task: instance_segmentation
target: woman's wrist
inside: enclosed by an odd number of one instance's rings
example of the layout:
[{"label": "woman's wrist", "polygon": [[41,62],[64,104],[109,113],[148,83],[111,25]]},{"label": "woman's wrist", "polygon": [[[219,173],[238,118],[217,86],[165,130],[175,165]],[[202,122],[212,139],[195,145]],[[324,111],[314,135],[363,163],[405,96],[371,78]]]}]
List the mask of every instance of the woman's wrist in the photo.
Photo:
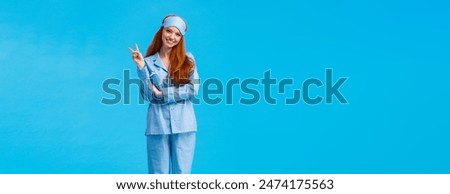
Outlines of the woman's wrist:
[{"label": "woman's wrist", "polygon": [[144,68],[145,64],[146,63],[139,64],[141,63],[136,63],[138,69],[140,69],[140,70]]}]

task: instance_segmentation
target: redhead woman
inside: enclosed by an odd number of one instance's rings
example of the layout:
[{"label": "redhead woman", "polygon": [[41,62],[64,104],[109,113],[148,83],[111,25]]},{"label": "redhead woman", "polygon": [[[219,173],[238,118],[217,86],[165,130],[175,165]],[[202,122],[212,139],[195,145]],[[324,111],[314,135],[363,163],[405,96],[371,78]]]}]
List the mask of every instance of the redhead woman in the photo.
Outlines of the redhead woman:
[{"label": "redhead woman", "polygon": [[141,88],[140,92],[144,99],[150,102],[148,107],[147,116],[147,125],[146,130],[149,173],[154,174],[169,174],[167,173],[179,174],[191,173],[191,169],[194,155],[197,126],[192,100],[198,91],[199,85],[199,78],[193,54],[186,52],[184,39],[187,28],[185,20],[178,16],[174,15],[168,15],[163,19],[161,28],[156,33],[152,41],[147,50],[145,57],[140,52],[137,43],[134,50],[129,48],[131,52],[133,61],[136,63],[137,73],[141,82]]}]

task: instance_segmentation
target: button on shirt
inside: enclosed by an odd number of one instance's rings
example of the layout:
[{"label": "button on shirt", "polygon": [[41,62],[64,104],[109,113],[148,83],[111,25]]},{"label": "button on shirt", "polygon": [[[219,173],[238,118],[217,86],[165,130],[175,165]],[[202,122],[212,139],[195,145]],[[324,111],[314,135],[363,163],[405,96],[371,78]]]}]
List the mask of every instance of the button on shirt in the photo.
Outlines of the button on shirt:
[{"label": "button on shirt", "polygon": [[[189,75],[189,83],[183,85],[177,86],[170,81],[172,80],[168,78],[168,70],[163,63],[158,52],[144,59],[145,63],[145,67],[141,69],[137,68],[137,73],[141,83],[141,87],[140,92],[144,99],[150,102],[147,114],[147,122],[146,135],[169,134],[183,133],[196,131],[197,127],[195,114],[192,101],[193,97],[198,94],[199,84],[199,77],[197,71],[196,64]],[[162,91],[163,95],[162,97],[156,97],[153,92],[152,87],[152,83]],[[195,59],[191,53],[187,53],[186,55],[193,60]]]}]

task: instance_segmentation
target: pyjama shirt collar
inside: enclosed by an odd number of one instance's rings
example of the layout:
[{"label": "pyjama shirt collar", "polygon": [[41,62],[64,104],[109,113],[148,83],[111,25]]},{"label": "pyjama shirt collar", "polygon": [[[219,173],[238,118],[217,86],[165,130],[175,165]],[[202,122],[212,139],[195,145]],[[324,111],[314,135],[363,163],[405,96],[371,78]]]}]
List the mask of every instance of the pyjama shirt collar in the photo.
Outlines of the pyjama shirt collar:
[{"label": "pyjama shirt collar", "polygon": [[163,64],[162,60],[159,56],[159,52],[156,53],[152,55],[147,58],[146,57],[147,63],[147,64],[156,66],[157,68],[161,68],[167,72],[168,72],[168,70],[164,64]]}]

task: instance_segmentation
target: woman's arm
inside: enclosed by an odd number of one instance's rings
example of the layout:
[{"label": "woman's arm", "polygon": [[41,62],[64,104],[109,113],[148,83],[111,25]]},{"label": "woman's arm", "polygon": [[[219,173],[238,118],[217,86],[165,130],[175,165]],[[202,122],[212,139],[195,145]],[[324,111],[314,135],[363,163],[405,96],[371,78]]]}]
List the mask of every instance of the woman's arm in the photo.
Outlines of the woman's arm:
[{"label": "woman's arm", "polygon": [[141,83],[140,86],[140,93],[144,100],[151,102],[153,100],[162,100],[162,97],[157,96],[161,92],[157,89],[155,87],[152,83],[150,77],[153,75],[149,72],[148,72],[147,68],[143,67],[141,70],[138,66],[137,69],[137,73]]},{"label": "woman's arm", "polygon": [[153,90],[158,91],[156,90],[158,89],[155,90],[155,86],[152,84],[151,79],[150,79],[153,73],[154,72],[149,72],[145,66],[145,62],[143,57],[139,50],[138,46],[139,45],[135,44],[135,48],[136,50],[129,48],[130,52],[131,52],[133,61],[136,63],[138,77],[139,77],[141,83],[140,86],[140,93],[143,98],[148,101],[152,101],[152,99],[161,99],[157,97],[156,97],[154,92],[153,91]]}]

